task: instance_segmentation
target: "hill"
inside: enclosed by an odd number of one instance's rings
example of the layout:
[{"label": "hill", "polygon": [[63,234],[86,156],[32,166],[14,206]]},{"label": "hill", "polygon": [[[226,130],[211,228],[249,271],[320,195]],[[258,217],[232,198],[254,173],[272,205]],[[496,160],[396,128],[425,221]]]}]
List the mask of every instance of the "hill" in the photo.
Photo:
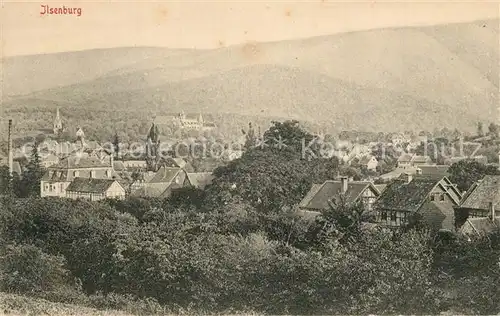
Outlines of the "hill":
[{"label": "hill", "polygon": [[[5,60],[6,70],[4,92],[4,108],[8,113],[22,106],[27,99],[84,107],[89,110],[105,107],[113,111],[127,111],[140,108],[152,111],[176,111],[183,109],[188,112],[225,113],[279,117],[313,121],[325,121],[339,129],[386,130],[450,128],[473,129],[476,121],[490,121],[498,116],[499,62],[499,40],[498,19],[458,24],[373,30],[270,43],[252,43],[211,50],[173,50],[158,48],[127,48],[46,55],[17,57]],[[29,66],[21,66],[18,58],[24,59]],[[45,60],[43,68],[36,60]]]}]

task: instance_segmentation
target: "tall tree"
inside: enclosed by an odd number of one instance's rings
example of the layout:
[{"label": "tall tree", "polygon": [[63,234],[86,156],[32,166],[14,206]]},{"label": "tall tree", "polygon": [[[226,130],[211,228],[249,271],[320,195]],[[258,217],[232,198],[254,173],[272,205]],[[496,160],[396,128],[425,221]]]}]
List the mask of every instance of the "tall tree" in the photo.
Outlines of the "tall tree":
[{"label": "tall tree", "polygon": [[18,196],[22,197],[39,196],[40,194],[40,183],[44,173],[44,169],[41,165],[40,157],[38,151],[38,143],[35,143],[33,147],[31,155],[28,163],[17,186],[16,190]]},{"label": "tall tree", "polygon": [[482,122],[478,122],[477,125],[477,132],[478,136],[482,137],[483,135],[484,137],[483,124]]},{"label": "tall tree", "polygon": [[486,175],[496,175],[500,174],[497,167],[483,164],[471,159],[463,160],[450,166],[448,172],[450,175],[450,181],[456,184],[459,190],[464,191],[468,190],[472,185],[472,184],[481,179]]},{"label": "tall tree", "polygon": [[120,156],[120,140],[118,135],[115,131],[115,133],[113,141],[114,153],[114,157],[118,159]]}]

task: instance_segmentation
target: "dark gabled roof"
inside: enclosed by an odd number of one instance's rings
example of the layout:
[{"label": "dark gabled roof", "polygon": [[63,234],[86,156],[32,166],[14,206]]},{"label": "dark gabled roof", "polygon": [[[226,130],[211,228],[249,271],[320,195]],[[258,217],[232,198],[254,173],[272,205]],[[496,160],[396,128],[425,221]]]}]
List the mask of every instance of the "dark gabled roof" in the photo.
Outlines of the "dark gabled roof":
[{"label": "dark gabled roof", "polygon": [[56,164],[48,168],[51,169],[70,169],[89,168],[110,167],[110,163],[109,159],[102,160],[96,157],[86,157],[70,156],[62,159]]},{"label": "dark gabled roof", "polygon": [[500,229],[500,217],[496,217],[493,222],[490,217],[478,217],[476,218],[468,218],[464,224],[460,229],[460,233],[480,235],[488,234]]},{"label": "dark gabled roof", "polygon": [[431,192],[442,179],[438,179],[431,177],[417,176],[413,176],[412,182],[408,183],[401,177],[395,180],[387,186],[375,203],[375,207],[386,209],[411,211],[416,212],[426,200]]},{"label": "dark gabled roof", "polygon": [[448,176],[448,170],[450,166],[446,165],[422,165],[417,168],[421,169],[423,175],[433,176],[441,178],[447,176]]},{"label": "dark gabled roof", "polygon": [[103,193],[117,180],[110,179],[106,179],[84,178],[75,178],[69,185],[66,190],[67,191],[75,192],[96,193]]},{"label": "dark gabled roof", "polygon": [[489,208],[489,203],[493,202],[496,208],[500,208],[500,176],[487,175],[481,180],[474,184],[467,192],[463,198],[460,204],[461,208],[479,209],[488,210]]},{"label": "dark gabled roof", "polygon": [[175,168],[161,167],[155,174],[153,178],[148,182],[151,183],[167,183],[172,182],[177,175],[181,172],[181,168]]},{"label": "dark gabled roof", "polygon": [[[299,205],[301,208],[316,209],[327,209],[331,200],[339,197],[341,193],[342,185],[341,181],[337,181],[329,180],[320,185],[318,184],[314,184],[311,189],[306,195]],[[378,193],[378,191],[371,182],[349,181],[347,190],[344,195],[346,203],[355,203],[360,195],[368,188],[371,187],[374,191]]]}]

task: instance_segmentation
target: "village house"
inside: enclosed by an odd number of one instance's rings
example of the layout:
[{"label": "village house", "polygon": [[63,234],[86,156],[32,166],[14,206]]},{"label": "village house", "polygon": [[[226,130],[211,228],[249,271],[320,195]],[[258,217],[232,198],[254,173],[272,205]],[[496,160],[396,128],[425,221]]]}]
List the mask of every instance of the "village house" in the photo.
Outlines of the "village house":
[{"label": "village house", "polygon": [[55,155],[50,153],[51,154],[43,155],[41,156],[40,163],[44,168],[47,168],[51,166],[55,165],[59,162],[59,158]]},{"label": "village house", "polygon": [[208,172],[199,172],[197,173],[187,173],[188,180],[190,184],[191,185],[196,188],[204,190],[207,185],[211,184],[214,177],[212,173]]},{"label": "village house", "polygon": [[146,178],[134,184],[131,194],[132,196],[153,197],[167,198],[171,193],[172,190],[188,186],[190,186],[186,171],[180,168],[171,168],[163,166],[156,172],[154,173],[148,173]]},{"label": "village house", "polygon": [[413,155],[405,153],[398,158],[397,163],[397,167],[405,169],[406,168],[412,167],[412,161]]},{"label": "village house", "polygon": [[470,237],[473,236],[483,236],[500,230],[500,217],[496,215],[496,209],[494,203],[490,201],[489,206],[489,215],[486,217],[470,217],[466,219],[463,225],[459,228],[459,232]]},{"label": "village house", "polygon": [[480,218],[487,218],[491,213],[492,209],[500,209],[500,176],[488,175],[474,184],[465,194],[459,205],[455,207],[456,225],[457,227],[461,227],[467,219]]},{"label": "village house", "polygon": [[49,167],[41,179],[40,193],[42,197],[49,196],[62,197],[66,197],[66,189],[75,178],[114,179],[112,178],[117,176],[112,167],[112,160],[103,161],[93,157],[87,157],[69,156],[60,160],[58,164]]},{"label": "village house", "polygon": [[411,160],[411,165],[414,167],[418,167],[424,165],[432,165],[433,163],[432,159],[428,156],[426,156],[414,155]]},{"label": "village house", "polygon": [[384,226],[398,228],[409,224],[414,219],[420,218],[432,228],[436,230],[443,229],[454,230],[454,211],[453,207],[460,203],[461,195],[455,185],[450,182],[448,178],[444,177],[437,178],[420,175],[403,174],[401,177],[395,180],[387,186],[375,203],[374,207],[377,213],[377,222]]},{"label": "village house", "polygon": [[119,199],[124,199],[126,194],[124,188],[117,180],[111,179],[82,178],[75,178],[69,185],[66,189],[66,197],[73,199],[85,199],[93,201],[96,201],[108,198]]},{"label": "village house", "polygon": [[147,167],[147,162],[144,160],[123,160],[122,162],[125,168],[128,169],[141,169],[145,170]]},{"label": "village house", "polygon": [[426,176],[436,177],[440,178],[444,177],[448,177],[449,175],[448,171],[449,167],[448,165],[420,165],[417,170],[417,174],[420,174]]},{"label": "village house", "polygon": [[372,206],[380,193],[373,184],[372,182],[352,181],[347,177],[340,177],[340,180],[330,180],[326,181],[322,184],[314,184],[310,190],[302,200],[299,205],[299,209],[303,211],[317,212],[321,212],[329,209],[331,203],[337,201],[342,195],[345,199],[345,202],[349,204],[354,204],[359,202],[363,203],[365,210],[370,211],[372,210]]},{"label": "village house", "polygon": [[378,161],[377,160],[374,156],[370,155],[366,155],[362,157],[361,157],[359,161],[358,165],[367,170],[374,171],[375,171],[378,165]]}]

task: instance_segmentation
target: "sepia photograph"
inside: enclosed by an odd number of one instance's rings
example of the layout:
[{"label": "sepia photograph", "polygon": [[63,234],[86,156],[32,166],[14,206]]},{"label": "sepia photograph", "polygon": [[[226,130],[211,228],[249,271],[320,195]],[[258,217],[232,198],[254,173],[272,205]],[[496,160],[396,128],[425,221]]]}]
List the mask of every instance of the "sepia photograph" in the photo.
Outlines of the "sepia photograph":
[{"label": "sepia photograph", "polygon": [[408,315],[500,315],[500,1],[390,1],[277,0],[113,1],[0,1],[0,314],[5,315]]}]

